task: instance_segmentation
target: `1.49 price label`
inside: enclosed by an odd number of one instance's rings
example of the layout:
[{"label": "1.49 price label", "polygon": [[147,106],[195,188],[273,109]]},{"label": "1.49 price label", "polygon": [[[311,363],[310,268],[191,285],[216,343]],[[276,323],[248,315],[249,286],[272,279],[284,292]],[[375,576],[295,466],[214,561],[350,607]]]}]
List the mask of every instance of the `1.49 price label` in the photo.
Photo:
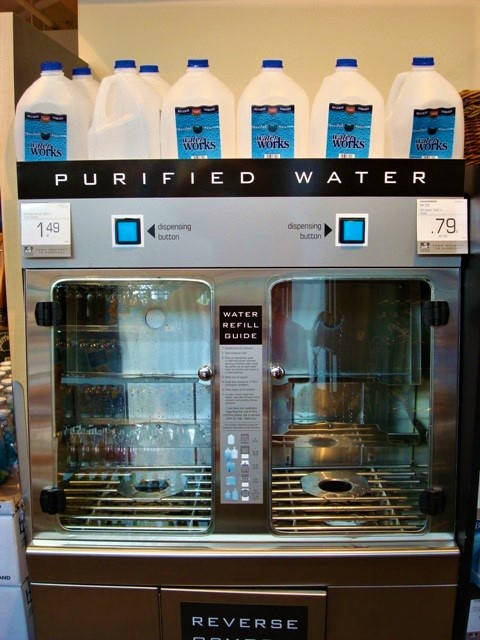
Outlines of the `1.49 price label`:
[{"label": "1.49 price label", "polygon": [[71,218],[70,203],[21,203],[21,241],[24,257],[71,257]]},{"label": "1.49 price label", "polygon": [[464,198],[447,198],[443,199],[417,199],[417,254],[463,254],[468,253],[468,225],[467,202]]}]

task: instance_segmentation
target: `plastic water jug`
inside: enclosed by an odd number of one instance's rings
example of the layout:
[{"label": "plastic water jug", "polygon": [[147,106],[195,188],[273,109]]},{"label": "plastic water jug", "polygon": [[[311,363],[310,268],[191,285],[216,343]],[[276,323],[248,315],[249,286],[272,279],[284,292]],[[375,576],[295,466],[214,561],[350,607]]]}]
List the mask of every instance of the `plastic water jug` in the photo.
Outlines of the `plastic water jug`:
[{"label": "plastic water jug", "polygon": [[41,64],[40,77],[24,92],[17,105],[14,124],[14,132],[17,161],[50,161],[81,160],[87,158],[87,136],[90,110],[88,100],[74,85],[72,81],[64,76],[62,64],[57,61],[46,61]]},{"label": "plastic water jug", "polygon": [[352,58],[339,58],[336,63],[335,72],[324,79],[313,102],[310,123],[310,151],[312,157],[327,158],[378,158],[384,156],[385,120],[385,108],[383,96],[358,70],[357,60]]},{"label": "plastic water jug", "polygon": [[91,69],[88,67],[76,67],[72,69],[72,79],[74,86],[86,96],[91,106],[91,114],[93,117],[93,112],[100,84],[93,77]]},{"label": "plastic water jug", "polygon": [[237,157],[256,158],[291,158],[308,157],[308,138],[309,100],[305,90],[284,72],[282,60],[263,60],[261,72],[251,80],[240,97],[237,108]]},{"label": "plastic water jug", "polygon": [[391,116],[392,110],[404,81],[409,72],[408,70],[397,74],[391,86],[385,105],[385,119],[386,123],[385,138],[385,157],[391,157],[391,141],[390,130],[387,124]]},{"label": "plastic water jug", "polygon": [[400,158],[421,158],[440,159],[463,158],[464,148],[464,122],[463,103],[459,92],[436,70],[433,57],[413,57],[412,70],[396,81],[399,85],[398,90],[386,123],[388,146],[391,157]]},{"label": "plastic water jug", "polygon": [[145,65],[140,65],[139,72],[140,76],[145,80],[151,84],[156,90],[160,96],[162,104],[165,97],[167,93],[172,86],[167,82],[160,76],[159,69],[158,65],[143,64]]},{"label": "plastic water jug", "polygon": [[135,60],[116,60],[114,74],[106,77],[101,81],[94,110],[92,124],[88,133],[88,151],[90,159],[160,159],[160,113],[161,109],[160,98],[154,88],[138,74]]},{"label": "plastic water jug", "polygon": [[235,158],[235,113],[234,96],[228,87],[209,71],[208,59],[189,59],[187,65],[187,72],[173,84],[163,103],[161,133],[163,157],[168,158],[192,159],[199,158]]}]

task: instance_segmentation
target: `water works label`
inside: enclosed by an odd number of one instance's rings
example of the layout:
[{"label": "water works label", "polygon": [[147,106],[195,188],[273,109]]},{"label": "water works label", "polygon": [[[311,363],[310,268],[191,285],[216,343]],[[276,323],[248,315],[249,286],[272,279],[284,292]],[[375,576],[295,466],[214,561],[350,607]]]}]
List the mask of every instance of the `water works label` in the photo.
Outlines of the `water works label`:
[{"label": "water works label", "polygon": [[265,105],[259,106],[253,105],[251,108],[251,136],[252,158],[294,158],[294,137],[295,115],[294,105]]},{"label": "water works label", "polygon": [[455,107],[449,108],[442,108],[414,110],[413,114],[412,135],[410,149],[410,158],[423,159],[431,158],[448,159],[452,158],[454,134],[455,130]]},{"label": "water works label", "polygon": [[25,151],[25,161],[56,161],[67,160],[67,114],[54,114],[34,113],[26,112],[24,125]]},{"label": "water works label", "polygon": [[217,159],[221,158],[220,124],[218,104],[213,106],[205,106],[178,108],[175,109],[175,114],[177,138],[178,159]]},{"label": "water works label", "polygon": [[326,158],[369,158],[373,106],[369,105],[355,105],[330,103],[328,117]]}]

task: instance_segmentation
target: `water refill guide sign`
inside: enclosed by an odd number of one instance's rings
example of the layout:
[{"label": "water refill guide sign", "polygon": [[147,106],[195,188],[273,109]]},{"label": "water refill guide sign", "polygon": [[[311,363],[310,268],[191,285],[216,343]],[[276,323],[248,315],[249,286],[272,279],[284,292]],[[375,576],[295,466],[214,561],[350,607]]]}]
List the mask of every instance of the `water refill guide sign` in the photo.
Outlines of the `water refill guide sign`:
[{"label": "water refill guide sign", "polygon": [[71,257],[71,216],[70,203],[21,203],[21,244],[24,257],[38,258],[47,257]]},{"label": "water refill guide sign", "polygon": [[222,492],[221,499],[222,503],[259,503],[263,501],[262,431],[263,427],[262,368],[262,306],[234,306],[220,306],[220,366],[221,370],[220,409],[221,439],[222,443],[221,476]]},{"label": "water refill guide sign", "polygon": [[417,254],[468,254],[468,213],[467,200],[462,198],[439,198],[435,199],[417,199]]}]

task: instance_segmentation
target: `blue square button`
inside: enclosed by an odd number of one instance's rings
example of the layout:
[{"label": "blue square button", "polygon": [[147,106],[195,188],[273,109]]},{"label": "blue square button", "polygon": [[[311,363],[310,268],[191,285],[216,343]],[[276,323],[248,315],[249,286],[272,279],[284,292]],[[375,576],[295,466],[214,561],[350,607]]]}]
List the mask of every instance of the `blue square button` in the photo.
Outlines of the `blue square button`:
[{"label": "blue square button", "polygon": [[339,244],[365,244],[365,238],[366,222],[364,218],[354,218],[339,218]]},{"label": "blue square button", "polygon": [[114,220],[115,232],[115,245],[137,245],[141,244],[141,224],[140,219],[134,218],[118,218]]}]

